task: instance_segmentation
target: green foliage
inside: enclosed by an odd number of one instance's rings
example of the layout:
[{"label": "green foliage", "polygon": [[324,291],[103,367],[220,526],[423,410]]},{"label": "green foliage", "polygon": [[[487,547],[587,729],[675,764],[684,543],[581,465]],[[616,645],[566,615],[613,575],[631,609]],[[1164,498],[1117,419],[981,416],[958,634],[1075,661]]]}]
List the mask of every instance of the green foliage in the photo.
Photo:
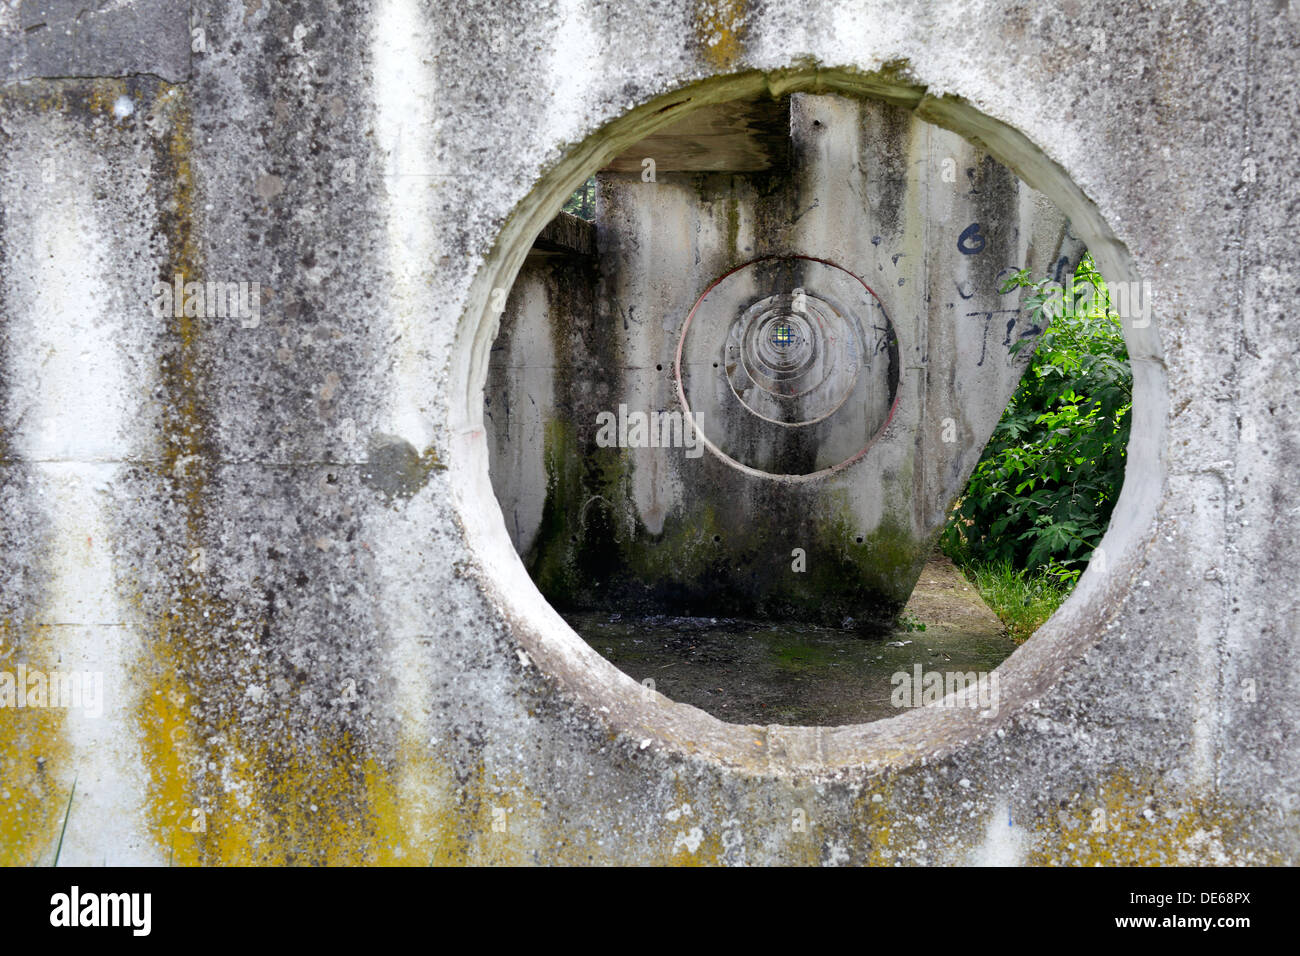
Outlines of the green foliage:
[{"label": "green foliage", "polygon": [[1118,314],[1111,309],[1108,290],[1089,255],[1063,286],[1048,279],[1033,279],[1022,269],[1003,284],[1003,294],[1019,287],[1029,290],[1023,305],[1039,320],[1047,323],[1024,377],[996,428],[943,533],[943,549],[960,564],[984,563],[1041,572],[1071,587],[1104,532],[1122,482],[1131,415],[1132,378]]},{"label": "green foliage", "polygon": [[575,190],[562,206],[562,211],[569,213],[585,220],[592,221],[595,217],[595,179],[594,175]]},{"label": "green foliage", "polygon": [[74,780],[70,792],[67,804],[65,808],[65,814],[53,860],[52,867],[57,867],[58,865],[64,840],[66,833],[66,829],[75,792],[77,779],[74,775]]},{"label": "green foliage", "polygon": [[899,616],[896,623],[898,629],[907,632],[922,632],[926,630],[926,624],[909,612],[905,612]]}]

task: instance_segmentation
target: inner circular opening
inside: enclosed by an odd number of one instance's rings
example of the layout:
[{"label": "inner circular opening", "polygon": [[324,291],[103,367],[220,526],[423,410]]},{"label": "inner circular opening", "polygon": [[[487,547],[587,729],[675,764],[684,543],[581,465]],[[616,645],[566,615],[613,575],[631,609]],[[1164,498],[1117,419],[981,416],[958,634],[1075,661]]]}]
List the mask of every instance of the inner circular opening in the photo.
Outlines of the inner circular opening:
[{"label": "inner circular opening", "polygon": [[[795,714],[764,716],[746,723],[730,714],[717,716],[673,702],[681,696],[660,693],[662,682],[652,677],[637,678],[633,668],[624,667],[622,674],[608,662],[614,657],[596,641],[586,645],[553,611],[567,605],[548,585],[526,548],[517,548],[524,561],[506,560],[500,546],[508,544],[516,514],[513,507],[503,507],[504,525],[481,513],[467,498],[465,514],[478,551],[490,562],[483,567],[483,582],[511,616],[512,627],[534,661],[611,722],[629,733],[646,735],[641,746],[657,743],[670,749],[701,752],[736,766],[751,766],[756,770],[804,770],[867,765],[879,767],[906,764],[923,753],[938,753],[968,737],[989,732],[1030,693],[1039,693],[1057,679],[1056,663],[1062,653],[1075,653],[1097,639],[1106,617],[1098,596],[1115,581],[1089,569],[1071,601],[1049,621],[1037,638],[995,671],[1011,677],[1014,690],[1000,711],[944,710],[927,706],[894,712],[893,718],[865,722],[861,714],[816,721]],[[868,91],[873,95],[888,87],[847,75],[828,85],[828,74],[823,71],[815,75],[789,74],[732,78],[706,82],[688,94],[677,94],[640,109],[591,139],[538,188],[539,206],[531,199],[520,208],[528,216],[508,224],[494,257],[482,274],[477,297],[490,317],[502,310],[488,307],[489,297],[502,294],[499,276],[513,276],[526,257],[533,258],[556,234],[555,224],[543,231],[529,251],[527,239],[539,226],[538,210],[559,201],[559,182],[577,183],[592,166],[608,171],[620,159],[637,162],[621,172],[646,169],[638,150],[626,148],[639,140],[633,133],[649,134],[671,124],[663,117],[677,109],[676,118],[726,99],[723,91],[801,91],[816,94]],[[1134,283],[1137,277],[1125,250],[1114,239],[1090,203],[1059,169],[1019,133],[954,101],[931,100],[914,89],[899,87],[884,91],[888,102],[972,137],[990,151],[985,163],[1008,158],[1017,170],[1025,172],[1070,214],[1073,231],[1087,242],[1107,276]],[[1143,480],[1126,484],[1104,543],[1117,570],[1133,560],[1141,541],[1131,529],[1142,525],[1158,498],[1154,492],[1162,466],[1159,452],[1160,412],[1167,402],[1166,385],[1159,366],[1159,341],[1145,314],[1140,321],[1125,321],[1124,332],[1134,359],[1134,393],[1143,395],[1145,414],[1136,419],[1133,433],[1144,437],[1131,448],[1128,465],[1130,475],[1136,467]],[[594,529],[609,547],[591,552],[576,565],[587,573],[617,565],[617,549],[643,533],[615,495],[588,495],[576,512],[547,506],[547,495],[534,496],[531,505],[551,521],[577,512],[582,518],[566,539],[578,543]],[[883,483],[889,471],[867,454],[842,469],[775,475],[744,465],[735,466],[740,473],[767,481],[767,490],[755,496],[762,517],[771,527],[787,527],[792,510],[781,494],[793,485],[825,490],[826,476],[856,469],[858,477]],[[502,340],[492,345],[472,318],[463,331],[476,341],[468,364],[464,366],[467,399],[486,398],[488,411],[501,397],[493,394],[492,370],[487,367],[488,356],[500,357]],[[593,435],[593,446],[622,449],[655,447],[635,406],[620,401],[618,410],[608,407],[602,421],[590,423],[604,427],[608,445]],[[699,522],[693,534],[721,559],[715,566],[721,573],[736,556],[736,543],[744,544],[751,525],[726,521]],[[671,336],[676,321],[666,317],[666,310],[650,312],[644,301],[618,302],[618,323],[625,330],[660,328]],[[658,449],[675,448],[684,459],[707,461],[712,469],[732,467],[704,435],[693,443],[688,430],[679,442],[659,443]],[[861,552],[880,555],[889,541],[874,528],[841,523],[836,532]],[[955,243],[961,256],[997,246],[985,224],[972,222]],[[555,335],[548,335],[554,354],[565,354],[578,366],[586,349],[601,336]],[[555,467],[566,458],[550,454],[543,462],[533,489],[563,487],[568,477]],[[587,351],[585,369],[644,367],[636,355],[620,354],[618,365]],[[471,443],[486,437],[495,479],[502,457],[492,450],[490,412],[483,417],[487,435],[472,424],[465,434]],[[654,465],[631,470],[630,488],[655,494]],[[697,173],[686,177],[699,194],[718,199],[717,178]],[[664,253],[652,230],[642,234],[643,265]],[[896,344],[904,367],[917,340],[901,329]],[[672,170],[659,163],[659,179],[641,179],[651,189],[673,183]],[[550,606],[519,576],[527,562],[539,589],[551,599]],[[705,365],[723,376],[729,363],[726,355],[708,357]],[[808,131],[835,132],[835,125],[819,115],[807,127]],[[808,556],[798,545],[787,552],[792,570]],[[719,231],[731,239],[744,234],[746,221],[742,210],[739,230],[725,227]],[[890,415],[908,408],[908,395],[900,393]],[[651,536],[661,535],[671,509],[661,502],[660,512],[666,519]],[[852,259],[840,250],[816,249],[824,255]],[[607,612],[610,617],[637,612],[624,601],[623,610]],[[608,282],[600,286],[602,295],[618,300]],[[864,365],[879,353],[866,348],[860,359]],[[711,275],[718,276],[735,263],[719,263]],[[777,256],[792,247],[759,247]],[[651,217],[630,218],[631,223],[645,228]],[[829,576],[834,591],[835,582],[854,576],[835,573]],[[815,723],[834,728],[834,735],[825,737]],[[590,583],[593,590],[605,584],[598,572]],[[975,358],[976,366],[989,357],[987,346]],[[542,571],[556,572],[565,562],[552,562]],[[682,601],[683,589],[671,590],[671,599]],[[1004,277],[1014,259],[994,271]],[[972,289],[956,282],[964,300]],[[510,299],[524,298],[517,282]],[[595,192],[603,187],[599,173],[592,182]],[[778,235],[756,228],[750,236]],[[931,422],[932,427],[948,428],[950,421]],[[894,385],[905,392],[906,374]],[[668,561],[646,567],[661,572]],[[960,156],[955,163],[958,180],[962,171]],[[564,430],[561,426],[549,429],[551,437]],[[593,233],[587,249],[599,246]],[[697,560],[703,549],[694,549],[689,555]],[[670,402],[654,411],[673,411]],[[472,408],[466,411],[468,421],[477,418]],[[791,310],[791,315],[808,315],[804,310]],[[892,305],[894,287],[886,288]],[[454,471],[464,466],[453,458]],[[974,455],[978,459],[979,443],[974,442]],[[546,294],[556,299],[554,286]],[[982,337],[997,342],[996,334]],[[945,176],[952,164],[943,164]],[[525,431],[525,422],[514,422]]]},{"label": "inner circular opening", "polygon": [[787,319],[783,317],[770,323],[768,334],[768,341],[777,351],[783,354],[792,349],[801,339],[793,324]]},{"label": "inner circular opening", "polygon": [[[712,453],[735,467],[803,480],[826,476],[862,458],[891,420],[898,397],[899,364],[895,331],[878,297],[860,277],[817,257],[791,254],[761,257],[734,268],[709,285],[688,312],[676,345],[675,369],[677,397],[686,418]],[[719,390],[714,355],[724,356],[730,396]],[[773,328],[784,325],[783,349],[772,345]],[[721,427],[706,427],[705,420],[720,422]]]},{"label": "inner circular opening", "polygon": [[[579,194],[596,196],[588,219],[562,213],[535,242],[506,305],[484,396],[493,482],[515,546],[538,587],[586,642],[634,680],[727,721],[831,726],[879,720],[972,686],[970,707],[997,707],[995,670],[1025,637],[982,598],[979,575],[966,576],[939,548],[941,535],[970,549],[998,531],[971,519],[970,495],[994,492],[967,484],[1017,389],[1052,312],[1025,306],[1025,282],[1061,278],[1084,254],[1064,214],[981,149],[892,105],[834,95],[798,95],[722,105],[683,119],[615,156]],[[654,375],[672,357],[678,393]],[[720,144],[715,132],[726,120],[736,132]]]}]

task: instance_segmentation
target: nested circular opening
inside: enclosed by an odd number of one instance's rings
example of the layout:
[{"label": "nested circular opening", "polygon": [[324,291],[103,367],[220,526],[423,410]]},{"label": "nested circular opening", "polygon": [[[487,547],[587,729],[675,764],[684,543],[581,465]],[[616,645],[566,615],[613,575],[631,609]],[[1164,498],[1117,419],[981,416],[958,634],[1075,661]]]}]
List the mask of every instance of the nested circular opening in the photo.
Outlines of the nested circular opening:
[{"label": "nested circular opening", "polygon": [[784,314],[766,324],[766,339],[775,353],[774,361],[783,367],[788,367],[793,364],[788,355],[794,348],[803,346],[809,339],[808,330],[799,317],[792,314]]},{"label": "nested circular opening", "polygon": [[[1104,625],[1106,593],[1124,588],[1122,571],[1138,560],[1138,534],[1154,510],[1161,464],[1158,437],[1162,427],[1165,396],[1154,327],[1142,321],[1126,323],[1125,334],[1134,368],[1135,418],[1124,491],[1104,545],[1109,557],[1107,574],[1087,573],[1074,595],[1039,634],[999,668],[1002,701],[994,713],[969,707],[912,709],[875,723],[820,727],[728,722],[667,698],[613,667],[578,636],[540,594],[519,558],[488,483],[486,434],[482,426],[483,386],[489,375],[489,354],[500,317],[492,292],[510,288],[537,236],[571,190],[629,146],[697,108],[753,96],[797,92],[883,96],[920,117],[962,134],[1052,199],[1069,218],[1110,279],[1136,281],[1131,264],[1090,203],[1060,169],[1018,132],[954,100],[928,98],[921,89],[884,84],[876,78],[824,72],[721,78],[660,99],[614,121],[568,154],[519,206],[475,284],[462,332],[462,443],[451,464],[461,508],[485,588],[499,602],[529,657],[600,718],[649,745],[702,754],[759,772],[818,771],[903,764],[991,731],[1019,706],[1049,688],[1059,672],[1052,664],[1091,645]],[[774,294],[787,298],[766,304],[748,341],[755,356],[748,373],[755,386],[765,375],[772,394],[782,396],[783,375],[815,362],[818,290],[786,288]],[[618,515],[607,500],[586,501],[582,520],[605,528],[609,540],[619,541]],[[714,355],[705,349],[697,362],[702,374],[717,375],[725,393],[729,361],[725,349]],[[743,536],[743,529],[703,527],[701,536],[724,549]],[[843,533],[855,545],[879,548],[879,537],[848,526]],[[825,469],[786,474],[750,468],[781,484]],[[971,256],[966,230],[954,245],[958,255]],[[701,436],[714,458],[727,457],[709,442],[708,422]],[[912,343],[900,332],[903,365]],[[810,125],[824,132],[828,125],[820,115]],[[650,316],[672,333],[677,323]],[[746,310],[763,301],[760,295],[745,303]],[[788,427],[788,416],[776,415],[775,422]]]},{"label": "nested circular opening", "polygon": [[[678,401],[686,418],[712,452],[735,467],[799,479],[828,474],[862,457],[888,424],[895,409],[899,371],[898,340],[881,301],[861,278],[835,264],[805,255],[786,253],[745,262],[710,283],[686,314],[676,344],[674,367]],[[812,459],[791,450],[817,444],[818,452]],[[728,391],[719,390],[718,369],[723,368]],[[789,471],[802,459],[804,470]]]}]

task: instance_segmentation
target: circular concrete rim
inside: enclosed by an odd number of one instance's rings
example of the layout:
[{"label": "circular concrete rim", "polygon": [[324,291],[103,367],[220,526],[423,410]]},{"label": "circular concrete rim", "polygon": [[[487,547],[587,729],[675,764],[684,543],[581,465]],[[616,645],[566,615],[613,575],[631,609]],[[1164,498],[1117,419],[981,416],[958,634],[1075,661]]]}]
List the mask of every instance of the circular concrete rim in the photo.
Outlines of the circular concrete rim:
[{"label": "circular concrete rim", "polygon": [[[901,397],[900,356],[896,329],[878,295],[859,275],[827,259],[806,255],[771,255],[750,260],[734,267],[712,281],[698,297],[683,323],[675,352],[674,367],[674,381],[678,400],[697,437],[713,455],[730,467],[754,477],[790,483],[812,482],[830,477],[862,460],[888,430],[898,412]],[[741,462],[722,451],[695,422],[682,381],[682,356],[687,334],[697,311],[709,293],[731,276],[755,264],[783,259],[802,259],[831,267],[847,274],[859,283],[879,305],[895,339],[890,354],[893,397],[885,420],[862,448],[849,457],[833,465],[809,473],[783,473],[767,472]],[[837,406],[822,417],[827,417],[841,406]]]},{"label": "circular concrete rim", "polygon": [[936,97],[893,74],[866,74],[850,67],[756,71],[709,78],[645,102],[595,131],[548,169],[510,215],[470,287],[449,361],[449,489],[473,560],[468,569],[519,645],[521,667],[537,666],[571,702],[636,748],[712,762],[742,774],[771,777],[830,777],[847,773],[873,775],[934,760],[991,734],[1054,689],[1066,671],[1102,638],[1143,566],[1165,485],[1168,387],[1156,322],[1125,320],[1124,332],[1134,376],[1134,403],[1124,485],[1102,545],[1109,571],[1087,569],[1066,604],[998,668],[1001,705],[992,716],[964,706],[919,708],[867,724],[825,727],[735,725],[642,687],[589,647],[539,593],[512,546],[488,476],[488,453],[482,413],[489,352],[500,323],[493,293],[510,288],[534,239],[576,187],[619,152],[698,106],[793,92],[826,93],[882,100],[911,109],[921,118],[965,136],[1060,207],[1111,283],[1139,281],[1136,263],[1065,169],[1017,129],[953,96]]}]

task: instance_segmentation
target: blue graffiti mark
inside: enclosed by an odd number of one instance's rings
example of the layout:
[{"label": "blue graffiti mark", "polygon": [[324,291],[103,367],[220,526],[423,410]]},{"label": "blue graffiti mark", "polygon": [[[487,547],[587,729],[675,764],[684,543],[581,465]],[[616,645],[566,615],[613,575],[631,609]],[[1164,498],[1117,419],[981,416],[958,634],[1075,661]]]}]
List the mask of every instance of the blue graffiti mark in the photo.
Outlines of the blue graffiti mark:
[{"label": "blue graffiti mark", "polygon": [[[988,334],[990,330],[993,317],[998,314],[1012,314],[1013,316],[1008,326],[1008,335],[1015,321],[1014,316],[1019,313],[1020,309],[999,309],[1001,310],[979,311],[966,313],[967,317],[976,316],[984,316],[984,329],[981,346],[981,355],[976,367],[982,367],[986,358]],[[1010,345],[1008,340],[1004,345]]]},{"label": "blue graffiti mark", "polygon": [[980,223],[971,223],[960,235],[957,242],[957,248],[962,254],[969,255],[977,254],[985,248],[986,242],[986,237],[980,234]]}]

